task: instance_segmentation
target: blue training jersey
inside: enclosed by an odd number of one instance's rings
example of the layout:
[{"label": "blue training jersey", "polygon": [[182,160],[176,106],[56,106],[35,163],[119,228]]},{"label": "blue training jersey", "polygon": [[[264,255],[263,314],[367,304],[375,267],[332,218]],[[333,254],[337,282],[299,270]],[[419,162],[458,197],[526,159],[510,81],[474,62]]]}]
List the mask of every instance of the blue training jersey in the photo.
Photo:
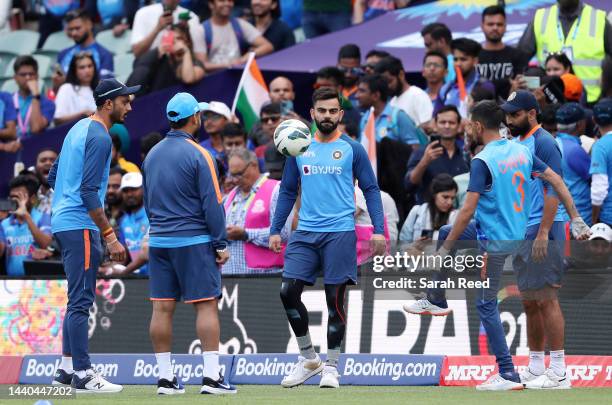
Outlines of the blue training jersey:
[{"label": "blue training jersey", "polygon": [[[31,259],[31,253],[37,246],[33,236],[26,222],[19,223],[15,217],[12,215],[0,222],[0,226],[1,232],[4,236],[4,240],[6,244],[6,268],[8,276],[22,276],[25,274],[23,262],[27,259]],[[46,234],[51,234],[50,219],[49,215],[33,207],[30,213],[32,220],[36,225],[40,231]]]},{"label": "blue training jersey", "polygon": [[591,175],[596,174],[600,174],[607,175],[609,184],[608,192],[601,207],[600,216],[600,221],[608,224],[612,224],[612,132],[608,132],[599,140],[593,145],[591,153],[591,164],[589,172]]},{"label": "blue training jersey", "polygon": [[[563,179],[572,197],[578,212],[588,225],[592,226],[592,209],[590,191],[590,179],[589,170],[591,159],[587,152],[582,147],[579,137],[563,133],[558,133],[556,139],[562,154],[562,161]],[[564,206],[560,204],[558,209],[564,213],[565,220],[569,220],[569,216]]]},{"label": "blue training jersey", "polygon": [[287,158],[281,183],[278,202],[271,230],[272,235],[279,234],[297,198],[298,187],[301,183],[301,204],[299,214],[298,230],[313,232],[339,232],[356,230],[354,217],[355,209],[354,179],[358,180],[360,189],[363,191],[374,228],[374,233],[383,235],[384,231],[384,217],[381,198],[376,178],[366,152],[362,145],[347,136],[336,133],[330,142],[320,142],[316,135],[307,151],[300,156]]},{"label": "blue training jersey", "polygon": [[[126,244],[130,257],[132,261],[136,260],[140,254],[142,249],[142,242],[149,229],[149,221],[144,206],[132,213],[125,212],[120,218],[118,223],[122,241]],[[148,266],[146,263],[136,271],[136,274],[144,275],[148,275]]]},{"label": "blue training jersey", "polygon": [[492,242],[489,246],[489,250],[506,250],[500,247],[495,248],[499,241],[516,241],[524,239],[530,208],[530,190],[528,186],[532,171],[533,164],[532,155],[526,147],[515,142],[510,142],[504,139],[488,143],[479,154],[473,158],[483,161],[491,175],[491,183],[487,190],[481,193],[479,199],[475,216],[479,231],[479,239],[485,239]]},{"label": "blue training jersey", "polygon": [[[538,126],[530,133],[523,137],[513,139],[517,142],[527,147],[532,155],[532,160],[536,157],[558,174],[559,176],[563,177],[561,152],[558,144],[549,132]],[[528,227],[540,223],[543,213],[545,193],[554,193],[551,187],[540,179],[536,177],[528,179],[528,183],[530,190],[531,205],[529,219],[527,225]],[[558,210],[553,221],[567,221],[564,210]]]},{"label": "blue training jersey", "polygon": [[48,183],[54,189],[51,224],[53,233],[72,230],[88,229],[99,231],[97,227],[89,215],[89,211],[103,207],[104,203],[111,160],[112,141],[107,129],[103,123],[92,118],[84,118],[76,123],[69,131],[64,140],[60,154],[54,163],[48,177]]}]

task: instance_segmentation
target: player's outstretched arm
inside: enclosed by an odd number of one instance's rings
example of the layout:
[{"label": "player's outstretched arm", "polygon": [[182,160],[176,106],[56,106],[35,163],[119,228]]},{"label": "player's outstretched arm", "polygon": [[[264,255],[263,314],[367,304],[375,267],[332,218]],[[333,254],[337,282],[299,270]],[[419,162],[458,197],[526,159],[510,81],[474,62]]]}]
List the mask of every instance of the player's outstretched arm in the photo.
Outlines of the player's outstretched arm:
[{"label": "player's outstretched arm", "polygon": [[548,168],[540,174],[540,177],[551,185],[558,196],[559,199],[566,209],[571,219],[572,232],[575,238],[580,240],[587,239],[590,234],[590,230],[578,213],[571,195],[562,178],[550,168]]}]

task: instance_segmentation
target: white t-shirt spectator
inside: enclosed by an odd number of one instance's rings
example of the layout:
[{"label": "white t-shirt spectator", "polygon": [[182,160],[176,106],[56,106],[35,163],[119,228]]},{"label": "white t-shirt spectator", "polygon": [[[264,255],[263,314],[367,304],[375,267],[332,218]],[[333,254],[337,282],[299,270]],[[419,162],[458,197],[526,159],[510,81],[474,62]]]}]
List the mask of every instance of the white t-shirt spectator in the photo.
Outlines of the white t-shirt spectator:
[{"label": "white t-shirt spectator", "polygon": [[69,83],[64,83],[59,89],[55,101],[56,106],[54,118],[61,118],[75,114],[85,110],[96,111],[96,106],[92,89],[87,86],[75,86]]},{"label": "white t-shirt spectator", "polygon": [[433,112],[433,104],[427,93],[423,90],[416,86],[412,85],[406,91],[399,96],[394,97],[390,100],[391,105],[401,109],[408,114],[408,115],[414,122],[416,126],[418,126],[430,120],[431,120]]},{"label": "white t-shirt spectator", "polygon": [[[230,22],[222,26],[216,25],[210,20],[212,28],[212,40],[210,52],[208,56],[209,62],[217,64],[229,63],[241,57],[242,56],[236,35]],[[237,19],[243,33],[244,39],[247,43],[252,44],[256,39],[262,35],[255,27],[248,22],[241,19]]]},{"label": "white t-shirt spectator", "polygon": [[[392,197],[387,193],[380,190],[383,209],[389,232],[390,241],[397,241],[398,235],[399,214],[395,203]],[[360,210],[358,215],[355,220],[357,225],[372,225],[371,219],[368,212],[365,196],[359,187],[355,186],[355,193],[356,207]]]},{"label": "white t-shirt spectator", "polygon": [[[163,4],[156,3],[139,9],[135,14],[133,26],[131,34],[130,44],[133,45],[141,41],[154,29],[163,13]],[[180,6],[173,11],[173,23],[179,23],[179,14],[189,11],[191,17],[188,23],[190,33],[193,43],[193,49],[195,53],[206,54],[206,48],[204,38],[204,31],[197,15],[190,11]],[[150,49],[159,47],[164,31],[161,31],[156,37]]]}]

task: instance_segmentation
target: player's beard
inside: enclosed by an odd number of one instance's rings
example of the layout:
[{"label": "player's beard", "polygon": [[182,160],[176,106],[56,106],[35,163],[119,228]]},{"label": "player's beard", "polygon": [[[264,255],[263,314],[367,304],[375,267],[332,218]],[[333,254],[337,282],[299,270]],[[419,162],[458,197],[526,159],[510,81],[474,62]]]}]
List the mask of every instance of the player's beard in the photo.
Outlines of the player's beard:
[{"label": "player's beard", "polygon": [[508,127],[512,135],[512,136],[516,138],[526,134],[530,131],[530,127],[529,123],[526,118],[525,121],[519,125],[513,125],[509,124]]},{"label": "player's beard", "polygon": [[316,125],[320,133],[325,134],[323,135],[328,135],[334,132],[338,126],[338,121],[334,122],[330,120],[322,120],[324,121],[315,120]]},{"label": "player's beard", "polygon": [[110,118],[112,123],[123,123],[125,118],[125,115],[120,111],[113,108],[113,110],[111,113]]},{"label": "player's beard", "polygon": [[487,41],[491,42],[492,43],[500,43],[502,40],[503,35],[495,36],[489,36],[485,35]]}]

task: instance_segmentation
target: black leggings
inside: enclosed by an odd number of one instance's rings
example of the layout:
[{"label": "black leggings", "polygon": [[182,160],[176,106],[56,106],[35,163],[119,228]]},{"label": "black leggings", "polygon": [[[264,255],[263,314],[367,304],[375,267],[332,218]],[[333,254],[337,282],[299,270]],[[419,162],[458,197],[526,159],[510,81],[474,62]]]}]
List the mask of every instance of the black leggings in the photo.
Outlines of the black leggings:
[{"label": "black leggings", "polygon": [[[328,349],[340,349],[345,332],[346,324],[346,313],[344,305],[345,299],[346,284],[329,284],[325,286],[326,301],[328,310],[328,318],[327,337]],[[301,299],[301,295],[305,286],[305,282],[301,280],[283,278],[281,287],[280,296],[284,306],[290,324],[293,331],[297,337],[305,336],[308,332],[308,313]]]}]

